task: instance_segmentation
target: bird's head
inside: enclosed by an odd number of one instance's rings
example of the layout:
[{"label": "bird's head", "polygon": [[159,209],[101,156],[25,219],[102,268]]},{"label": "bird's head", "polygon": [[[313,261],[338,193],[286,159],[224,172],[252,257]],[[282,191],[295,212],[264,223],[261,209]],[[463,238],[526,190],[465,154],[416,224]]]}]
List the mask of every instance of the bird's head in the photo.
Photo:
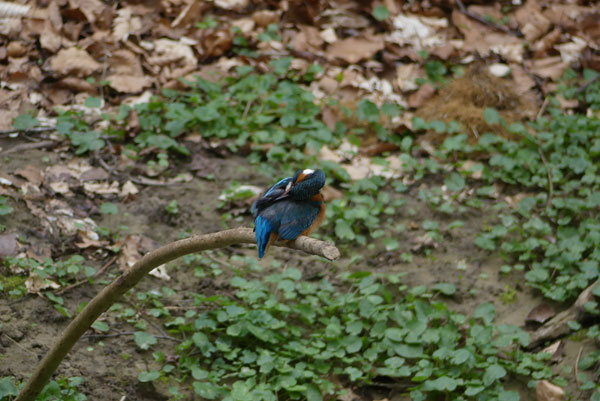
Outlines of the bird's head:
[{"label": "bird's head", "polygon": [[295,200],[307,200],[319,193],[325,183],[325,175],[323,171],[319,169],[315,170],[311,169],[307,169],[303,170],[299,170],[287,185],[284,194],[279,197],[279,199],[288,198]]}]

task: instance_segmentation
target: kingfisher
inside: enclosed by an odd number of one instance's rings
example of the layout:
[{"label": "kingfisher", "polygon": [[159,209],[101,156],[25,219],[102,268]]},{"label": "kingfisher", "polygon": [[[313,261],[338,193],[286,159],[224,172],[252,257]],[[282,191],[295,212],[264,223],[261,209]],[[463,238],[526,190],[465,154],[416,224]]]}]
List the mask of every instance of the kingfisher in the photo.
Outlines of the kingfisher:
[{"label": "kingfisher", "polygon": [[251,211],[255,219],[255,235],[258,246],[259,258],[262,258],[271,244],[278,240],[293,240],[302,235],[308,235],[321,225],[325,217],[325,208],[323,196],[320,192],[325,183],[325,173],[321,170],[305,169],[299,171],[292,177],[284,178],[268,189],[265,194],[253,203]]}]

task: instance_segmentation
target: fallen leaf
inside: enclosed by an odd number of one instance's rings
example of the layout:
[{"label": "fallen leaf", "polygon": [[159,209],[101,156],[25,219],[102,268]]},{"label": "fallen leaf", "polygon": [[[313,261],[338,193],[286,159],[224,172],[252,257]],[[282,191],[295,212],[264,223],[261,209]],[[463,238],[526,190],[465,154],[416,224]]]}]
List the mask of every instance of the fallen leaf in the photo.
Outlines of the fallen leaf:
[{"label": "fallen leaf", "polygon": [[540,59],[535,59],[527,61],[526,63],[531,72],[538,76],[544,78],[548,78],[552,80],[557,80],[561,78],[567,68],[570,67],[568,63],[564,62],[560,56],[553,56]]},{"label": "fallen leaf", "polygon": [[539,380],[536,385],[536,401],[559,401],[563,400],[565,393],[561,387],[557,386],[546,380]]},{"label": "fallen leaf", "polygon": [[141,259],[144,254],[158,248],[158,245],[155,241],[148,237],[143,235],[128,235],[124,240],[120,240],[116,245],[121,247],[121,253],[118,261],[120,271],[127,271],[136,263]]},{"label": "fallen leaf", "polygon": [[53,281],[46,278],[43,278],[33,272],[29,276],[24,283],[28,293],[36,294],[40,294],[41,291],[49,288],[52,289],[56,289],[61,288],[59,284]]},{"label": "fallen leaf", "polygon": [[150,271],[149,274],[153,276],[163,280],[168,281],[172,278],[167,274],[167,269],[165,264],[163,264]]},{"label": "fallen leaf", "polygon": [[118,75],[115,74],[107,76],[107,80],[109,81],[109,86],[119,92],[133,94],[142,92],[146,88],[150,87],[152,84],[152,79],[147,76],[125,75]]},{"label": "fallen leaf", "polygon": [[129,179],[123,186],[121,190],[120,196],[123,197],[128,197],[136,194],[140,192],[139,191],[137,187]]},{"label": "fallen leaf", "polygon": [[108,7],[104,3],[99,0],[69,0],[70,7],[74,9],[79,9],[85,16],[88,22],[92,23],[92,24],[96,22],[98,16],[101,15],[105,7]]},{"label": "fallen leaf", "polygon": [[401,46],[410,45],[416,50],[447,44],[445,29],[448,25],[448,20],[445,18],[435,18],[404,14],[399,14],[392,19],[392,24],[395,29],[386,39]]},{"label": "fallen leaf", "polygon": [[546,303],[541,303],[535,307],[530,311],[525,319],[526,322],[532,322],[542,324],[548,320],[556,315],[556,311],[554,309],[550,304]]},{"label": "fallen leaf", "polygon": [[14,256],[17,252],[17,235],[13,233],[4,234],[0,235],[0,259],[1,259],[7,256]]},{"label": "fallen leaf", "polygon": [[93,193],[105,196],[114,195],[119,194],[119,184],[116,180],[111,183],[105,182],[96,183],[86,182],[83,185],[83,187],[86,192]]},{"label": "fallen leaf", "polygon": [[92,58],[85,50],[74,47],[70,48],[60,50],[59,53],[52,57],[50,61],[50,67],[58,76],[74,75],[78,77],[86,77],[95,72],[100,71],[101,65]]},{"label": "fallen leaf", "polygon": [[352,37],[335,42],[328,46],[327,51],[327,55],[333,58],[338,58],[352,64],[364,59],[372,58],[376,53],[384,48],[384,41],[382,35],[371,35],[367,36],[362,36]]},{"label": "fallen leaf", "polygon": [[215,0],[214,2],[216,6],[223,9],[237,11],[241,11],[245,8],[250,4],[250,0]]},{"label": "fallen leaf", "polygon": [[44,179],[43,172],[38,168],[31,165],[28,165],[21,169],[15,170],[15,174],[20,176],[28,180],[32,185],[38,186],[42,184]]},{"label": "fallen leaf", "polygon": [[419,89],[408,97],[408,106],[413,108],[417,108],[423,105],[434,96],[435,92],[435,88],[429,84],[425,83],[426,84],[421,85]]},{"label": "fallen leaf", "polygon": [[532,42],[544,35],[551,28],[551,22],[542,13],[541,7],[536,0],[529,0],[515,12],[515,18],[521,28],[520,30],[528,41]]}]

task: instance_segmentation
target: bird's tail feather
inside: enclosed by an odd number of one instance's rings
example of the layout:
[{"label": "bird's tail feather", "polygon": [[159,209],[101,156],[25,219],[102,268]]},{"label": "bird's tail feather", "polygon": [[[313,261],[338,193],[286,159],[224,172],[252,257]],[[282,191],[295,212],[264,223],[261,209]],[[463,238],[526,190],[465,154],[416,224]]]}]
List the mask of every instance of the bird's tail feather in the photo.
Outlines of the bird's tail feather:
[{"label": "bird's tail feather", "polygon": [[259,258],[263,257],[267,248],[267,245],[269,245],[269,240],[271,235],[272,227],[268,220],[260,216],[258,216],[255,221],[255,235],[258,247]]}]

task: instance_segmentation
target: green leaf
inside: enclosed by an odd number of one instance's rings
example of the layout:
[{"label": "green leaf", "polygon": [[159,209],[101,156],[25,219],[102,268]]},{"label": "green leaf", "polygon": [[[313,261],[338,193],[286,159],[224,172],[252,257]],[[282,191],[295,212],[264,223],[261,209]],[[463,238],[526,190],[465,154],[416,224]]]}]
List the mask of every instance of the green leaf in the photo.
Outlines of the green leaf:
[{"label": "green leaf", "polygon": [[429,380],[424,383],[424,386],[428,389],[439,391],[454,391],[460,383],[461,385],[463,380],[458,380],[447,376],[443,376],[438,378],[434,380]]},{"label": "green leaf", "polygon": [[305,391],[306,399],[308,401],[323,401],[323,397],[321,392],[317,386],[313,384],[307,384],[306,387],[306,393]]},{"label": "green leaf", "polygon": [[367,99],[363,99],[358,102],[357,111],[357,115],[360,120],[365,120],[371,122],[375,122],[379,121],[380,116],[380,112],[376,104],[371,101]]},{"label": "green leaf", "polygon": [[446,177],[444,182],[446,187],[451,191],[455,192],[459,192],[463,190],[465,186],[465,179],[459,173],[453,172],[453,173]]},{"label": "green leaf", "polygon": [[10,376],[0,378],[0,399],[4,399],[6,397],[17,396],[19,392],[17,387],[14,381],[14,377]]},{"label": "green leaf", "polygon": [[86,98],[85,102],[85,106],[89,108],[100,108],[102,104],[102,99],[98,97],[92,97],[94,96]]},{"label": "green leaf", "polygon": [[106,332],[109,331],[110,327],[109,326],[106,322],[102,321],[96,320],[92,325],[91,327],[97,330],[102,332]]},{"label": "green leaf", "polygon": [[108,202],[104,202],[100,207],[100,212],[103,214],[114,215],[118,214],[118,207],[114,203]]},{"label": "green leaf", "polygon": [[14,129],[19,130],[23,130],[25,131],[35,127],[39,126],[40,124],[39,120],[38,120],[29,114],[21,114],[14,119],[12,125]]},{"label": "green leaf", "polygon": [[495,317],[495,308],[493,303],[487,302],[477,307],[473,315],[474,318],[482,319],[482,320],[486,325],[490,325],[493,321]]},{"label": "green leaf", "polygon": [[335,233],[337,237],[343,240],[345,239],[351,241],[355,239],[355,234],[350,225],[345,220],[339,219],[336,222],[335,229]]},{"label": "green leaf", "polygon": [[383,243],[385,247],[386,251],[394,251],[399,249],[399,243],[396,239],[387,237],[383,239]]},{"label": "green leaf", "polygon": [[141,382],[150,382],[155,380],[159,378],[160,376],[160,371],[156,370],[152,370],[154,371],[141,372],[138,376],[138,380]]},{"label": "green leaf", "polygon": [[501,123],[502,119],[497,110],[493,108],[487,107],[484,111],[483,115],[486,122],[490,125],[496,125]]},{"label": "green leaf", "polygon": [[205,399],[213,400],[219,397],[219,391],[218,387],[213,384],[209,382],[194,382],[193,385],[194,392],[199,396]]},{"label": "green leaf", "polygon": [[474,244],[483,249],[490,251],[495,251],[496,247],[494,240],[488,235],[482,234],[478,234],[474,240]]},{"label": "green leaf", "polygon": [[383,21],[387,19],[390,15],[390,13],[388,9],[383,5],[379,5],[373,10],[372,14],[375,19],[379,21]]},{"label": "green leaf", "polygon": [[432,288],[435,290],[440,292],[445,295],[449,296],[455,294],[456,292],[456,287],[451,283],[438,283]]},{"label": "green leaf", "polygon": [[490,386],[496,381],[504,377],[507,373],[505,369],[501,366],[497,364],[493,364],[488,367],[485,372],[483,378],[483,382],[485,386]]},{"label": "green leaf", "polygon": [[157,341],[156,337],[148,333],[139,331],[134,333],[134,340],[137,346],[144,350],[145,350],[149,349],[151,345],[153,345],[157,343]]}]

